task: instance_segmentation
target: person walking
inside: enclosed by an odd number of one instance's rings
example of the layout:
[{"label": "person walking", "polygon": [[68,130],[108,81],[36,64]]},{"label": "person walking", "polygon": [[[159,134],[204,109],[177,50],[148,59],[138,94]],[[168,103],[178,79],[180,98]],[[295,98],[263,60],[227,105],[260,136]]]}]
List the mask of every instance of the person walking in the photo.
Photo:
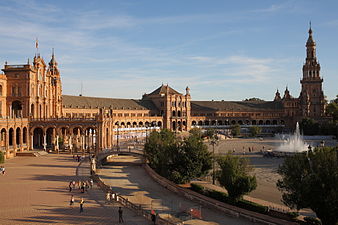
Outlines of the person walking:
[{"label": "person walking", "polygon": [[84,200],[82,197],[80,203],[79,201],[80,207],[80,213],[82,213],[83,212],[83,208]]},{"label": "person walking", "polygon": [[72,192],[72,180],[69,184],[69,192]]},{"label": "person walking", "polygon": [[74,196],[72,195],[71,194],[70,205],[71,209],[72,208],[74,204],[75,200]]},{"label": "person walking", "polygon": [[124,223],[123,216],[123,211],[121,207],[120,206],[118,211],[119,217],[119,223]]}]

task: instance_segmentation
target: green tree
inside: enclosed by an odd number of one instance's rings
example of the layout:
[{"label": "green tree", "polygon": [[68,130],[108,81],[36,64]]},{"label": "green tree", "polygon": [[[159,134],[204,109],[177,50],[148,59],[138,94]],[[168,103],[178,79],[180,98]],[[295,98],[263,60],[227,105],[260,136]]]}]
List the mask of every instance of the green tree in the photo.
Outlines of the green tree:
[{"label": "green tree", "polygon": [[315,135],[319,133],[319,128],[320,130],[319,123],[310,118],[304,118],[300,123],[300,128],[306,136],[307,135]]},{"label": "green tree", "polygon": [[338,197],[337,193],[338,187],[338,147],[327,147],[323,148],[316,148],[315,150],[296,154],[286,158],[281,166],[279,167],[278,172],[282,178],[277,183],[277,187],[283,192],[282,199],[285,204],[290,207],[299,209],[306,208],[311,208],[321,220],[324,225],[336,225],[338,221]]},{"label": "green tree", "polygon": [[252,137],[255,137],[261,133],[261,127],[255,126],[250,127],[250,133]]},{"label": "green tree", "polygon": [[231,132],[233,136],[239,136],[240,134],[240,125],[238,124],[236,124],[231,127]]},{"label": "green tree", "polygon": [[333,121],[338,121],[338,97],[337,95],[337,99],[333,100],[332,102],[327,105],[326,110],[329,115],[333,118]]},{"label": "green tree", "polygon": [[188,138],[182,140],[176,137],[174,133],[168,130],[163,130],[160,132],[155,131],[150,134],[145,146],[145,154],[150,166],[158,173],[176,183],[184,183],[188,182],[192,179],[205,175],[211,168],[211,153],[208,152],[207,147],[203,142],[199,134],[194,132],[190,134]]},{"label": "green tree", "polygon": [[190,134],[195,135],[201,138],[203,135],[203,133],[201,129],[199,128],[195,128],[197,127],[193,128],[189,131]]},{"label": "green tree", "polygon": [[252,191],[257,187],[256,177],[248,175],[248,174],[252,168],[249,166],[248,159],[233,155],[228,153],[226,156],[223,156],[218,159],[218,163],[220,167],[218,178],[219,183],[228,191],[228,194],[231,199],[236,202],[241,199],[243,195]]}]

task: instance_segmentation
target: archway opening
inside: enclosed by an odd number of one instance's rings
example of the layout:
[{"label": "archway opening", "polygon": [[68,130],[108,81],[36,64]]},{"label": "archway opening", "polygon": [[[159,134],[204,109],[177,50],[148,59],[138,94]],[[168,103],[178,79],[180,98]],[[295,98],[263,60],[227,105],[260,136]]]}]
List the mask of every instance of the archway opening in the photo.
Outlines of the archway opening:
[{"label": "archway opening", "polygon": [[43,147],[43,130],[40,128],[35,128],[33,134],[33,148],[36,149],[42,149]]},{"label": "archway opening", "polygon": [[22,103],[19,101],[13,101],[12,104],[12,110],[13,116],[14,118],[18,118],[22,117]]}]

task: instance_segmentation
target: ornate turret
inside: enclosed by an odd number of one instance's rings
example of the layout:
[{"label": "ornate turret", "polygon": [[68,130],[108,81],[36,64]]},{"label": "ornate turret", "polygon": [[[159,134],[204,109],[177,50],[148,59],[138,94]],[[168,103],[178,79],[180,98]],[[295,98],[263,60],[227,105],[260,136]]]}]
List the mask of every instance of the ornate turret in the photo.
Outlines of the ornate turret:
[{"label": "ornate turret", "polygon": [[280,101],[281,99],[281,98],[278,88],[277,91],[276,90],[274,101]]},{"label": "ornate turret", "polygon": [[49,67],[48,69],[50,72],[52,76],[57,76],[59,75],[58,64],[56,61],[54,51],[54,47],[52,50],[52,55],[51,59],[49,63]]},{"label": "ornate turret", "polygon": [[186,95],[190,95],[190,89],[187,85],[186,90]]},{"label": "ornate turret", "polygon": [[286,90],[285,88],[283,99],[290,99],[291,97],[291,96],[289,92],[288,88],[286,85]]}]

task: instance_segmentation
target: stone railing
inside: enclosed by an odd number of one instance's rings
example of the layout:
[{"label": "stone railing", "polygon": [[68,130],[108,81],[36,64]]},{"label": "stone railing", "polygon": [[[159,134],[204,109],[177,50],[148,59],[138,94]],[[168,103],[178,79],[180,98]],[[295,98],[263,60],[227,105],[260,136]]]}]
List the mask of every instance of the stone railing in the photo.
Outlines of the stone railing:
[{"label": "stone railing", "polygon": [[167,189],[178,194],[207,207],[219,210],[231,216],[245,218],[253,222],[256,222],[268,225],[297,225],[297,223],[284,220],[276,218],[266,215],[254,212],[234,206],[227,204],[205,196],[198,193],[185,188],[179,186],[156,173],[155,171],[146,164],[143,164],[144,168],[150,177],[151,177],[158,183]]}]

